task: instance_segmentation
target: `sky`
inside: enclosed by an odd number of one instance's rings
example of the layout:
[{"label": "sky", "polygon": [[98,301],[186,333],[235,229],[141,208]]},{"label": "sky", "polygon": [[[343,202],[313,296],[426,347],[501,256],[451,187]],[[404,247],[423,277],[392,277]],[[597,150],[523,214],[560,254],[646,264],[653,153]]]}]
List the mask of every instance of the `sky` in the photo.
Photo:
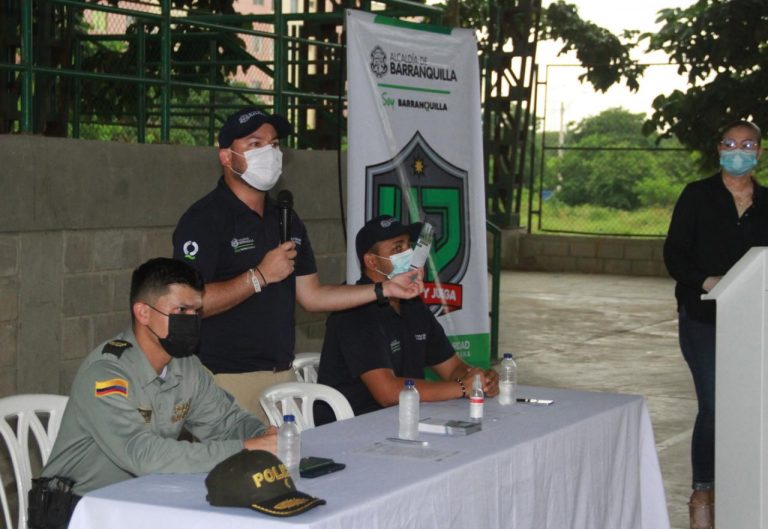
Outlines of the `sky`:
[{"label": "sky", "polygon": [[[556,66],[579,64],[574,52],[558,57],[557,53],[563,44],[550,41],[539,42],[537,52],[540,80],[547,79],[546,98],[546,110],[544,105],[545,91],[540,88],[537,115],[542,116],[546,114],[546,130],[559,130],[561,125],[561,106],[563,126],[567,127],[569,122],[577,122],[588,116],[598,114],[605,109],[620,106],[634,112],[652,113],[651,101],[661,93],[669,93],[675,89],[685,90],[687,80],[676,73],[676,66],[668,65],[669,59],[664,53],[646,54],[639,51],[633,56],[642,63],[661,63],[665,65],[649,67],[640,81],[640,89],[633,93],[623,86],[614,86],[605,93],[595,93],[589,83],[582,84],[577,79],[585,70],[577,66]],[[659,10],[664,8],[685,7],[693,4],[695,0],[566,0],[578,7],[581,18],[592,22],[619,35],[624,29],[637,29],[645,32],[661,28],[655,22]],[[550,4],[551,0],[544,0],[544,7]]]}]

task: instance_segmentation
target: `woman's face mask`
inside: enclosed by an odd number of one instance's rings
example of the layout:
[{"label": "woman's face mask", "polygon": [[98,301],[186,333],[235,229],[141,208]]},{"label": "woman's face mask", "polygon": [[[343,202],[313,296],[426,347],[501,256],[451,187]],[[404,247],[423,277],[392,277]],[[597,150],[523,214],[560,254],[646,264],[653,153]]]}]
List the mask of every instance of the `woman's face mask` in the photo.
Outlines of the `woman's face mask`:
[{"label": "woman's face mask", "polygon": [[377,256],[383,259],[389,259],[393,266],[392,271],[388,274],[385,273],[377,269],[375,270],[390,279],[397,275],[407,272],[409,270],[411,261],[412,260],[413,250],[410,248],[402,252],[394,254],[389,257]]},{"label": "woman's face mask", "polygon": [[268,191],[274,187],[280,177],[282,170],[282,153],[278,148],[271,145],[266,146],[253,149],[246,151],[243,155],[231,150],[232,153],[245,158],[246,162],[246,172],[240,173],[233,168],[233,172],[240,175],[247,184],[261,191]]},{"label": "woman's face mask", "polygon": [[724,150],[720,152],[720,164],[723,169],[732,176],[739,177],[748,174],[757,164],[757,155],[756,151],[737,149],[728,151]]}]

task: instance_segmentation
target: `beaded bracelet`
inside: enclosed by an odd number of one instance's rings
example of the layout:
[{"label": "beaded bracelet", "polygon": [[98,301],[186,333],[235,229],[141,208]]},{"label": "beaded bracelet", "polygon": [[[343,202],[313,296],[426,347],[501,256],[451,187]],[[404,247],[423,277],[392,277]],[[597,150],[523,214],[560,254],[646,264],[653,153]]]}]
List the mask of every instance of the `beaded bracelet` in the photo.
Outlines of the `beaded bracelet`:
[{"label": "beaded bracelet", "polygon": [[461,398],[465,398],[467,397],[466,388],[462,378],[458,377],[455,380],[459,385],[461,389],[462,393]]}]

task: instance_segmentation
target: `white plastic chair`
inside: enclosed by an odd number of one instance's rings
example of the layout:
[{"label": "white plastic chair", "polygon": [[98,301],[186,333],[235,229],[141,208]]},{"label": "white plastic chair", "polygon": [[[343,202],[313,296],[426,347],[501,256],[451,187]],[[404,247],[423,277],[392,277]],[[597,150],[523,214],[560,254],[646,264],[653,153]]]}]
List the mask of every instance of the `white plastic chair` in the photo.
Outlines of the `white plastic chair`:
[{"label": "white plastic chair", "polygon": [[283,415],[294,414],[299,430],[303,430],[315,427],[313,412],[313,405],[316,400],[320,400],[329,404],[336,416],[337,421],[354,417],[354,413],[349,403],[344,395],[334,388],[322,384],[303,382],[287,382],[274,385],[264,390],[260,397],[260,402],[266,413],[271,425],[279,427],[283,422]]},{"label": "white plastic chair", "polygon": [[[46,464],[49,457],[61,423],[62,416],[68,400],[67,396],[44,394],[24,394],[0,398],[0,433],[7,447],[11,460],[18,498],[18,529],[27,529],[27,499],[32,479],[32,469],[30,457],[29,431],[31,430],[38,446],[42,465]],[[0,495],[6,528],[12,528],[10,507],[6,496],[4,484],[0,484]],[[45,427],[40,416],[48,416],[47,422]]]},{"label": "white plastic chair", "polygon": [[312,352],[297,353],[293,362],[293,367],[298,381],[301,382],[316,383],[318,375],[318,368],[320,360],[320,353]]}]

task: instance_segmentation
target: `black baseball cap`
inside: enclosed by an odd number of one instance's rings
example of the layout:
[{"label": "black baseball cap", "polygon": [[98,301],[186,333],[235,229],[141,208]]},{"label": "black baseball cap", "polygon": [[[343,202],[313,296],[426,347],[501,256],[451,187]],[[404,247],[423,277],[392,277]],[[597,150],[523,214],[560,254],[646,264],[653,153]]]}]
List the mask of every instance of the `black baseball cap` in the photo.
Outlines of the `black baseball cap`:
[{"label": "black baseball cap", "polygon": [[378,242],[390,239],[406,233],[410,235],[412,242],[417,239],[423,223],[415,223],[407,225],[402,224],[398,219],[387,215],[381,215],[370,220],[361,228],[356,237],[356,249],[358,260],[362,262],[362,257],[373,246]]},{"label": "black baseball cap", "polygon": [[219,463],[211,470],[205,480],[208,493],[207,500],[212,506],[245,507],[273,516],[285,517],[299,514],[317,506],[325,504],[325,500],[313,497],[296,490],[292,479],[289,475],[286,467],[278,458],[269,452],[260,450],[249,451],[243,450]]},{"label": "black baseball cap", "polygon": [[275,128],[278,138],[283,138],[292,133],[292,126],[286,118],[277,114],[269,114],[258,108],[254,107],[249,107],[234,113],[227,117],[219,131],[218,140],[220,148],[228,148],[235,140],[246,136],[250,134],[266,123],[270,124]]}]

